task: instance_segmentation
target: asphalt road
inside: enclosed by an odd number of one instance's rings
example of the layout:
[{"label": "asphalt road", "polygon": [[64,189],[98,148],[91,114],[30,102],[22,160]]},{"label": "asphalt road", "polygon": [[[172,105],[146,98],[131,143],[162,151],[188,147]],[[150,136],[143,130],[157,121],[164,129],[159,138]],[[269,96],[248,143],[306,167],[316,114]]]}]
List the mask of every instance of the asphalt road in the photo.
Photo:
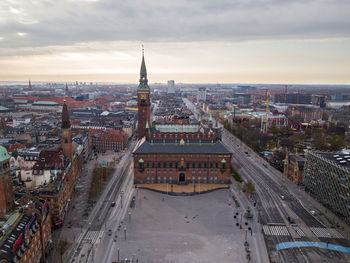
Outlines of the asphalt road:
[{"label": "asphalt road", "polygon": [[[100,248],[100,244],[104,244],[102,241],[105,236],[110,223],[114,217],[123,217],[126,210],[121,208],[123,202],[123,207],[127,207],[128,202],[132,192],[132,152],[137,141],[133,141],[125,153],[113,175],[111,180],[102,193],[83,228],[80,236],[73,245],[66,262],[94,262],[93,258],[95,251]],[[91,233],[98,233],[98,240],[94,240],[93,242],[84,242]],[[112,202],[116,202],[116,206],[112,208]]]}]

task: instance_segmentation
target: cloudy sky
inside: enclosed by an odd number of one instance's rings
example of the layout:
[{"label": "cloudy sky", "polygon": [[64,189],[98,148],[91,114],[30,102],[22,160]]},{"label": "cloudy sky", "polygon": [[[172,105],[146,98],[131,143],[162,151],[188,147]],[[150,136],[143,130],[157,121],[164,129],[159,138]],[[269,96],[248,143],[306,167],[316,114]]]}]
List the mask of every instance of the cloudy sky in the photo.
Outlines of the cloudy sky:
[{"label": "cloudy sky", "polygon": [[325,83],[333,84],[350,83],[350,0],[128,0],[0,0],[0,80],[65,81],[96,81],[126,83],[137,83],[141,58],[141,44],[145,45],[145,56],[150,82],[163,82],[173,78],[176,82],[217,83],[231,82],[250,83]]}]

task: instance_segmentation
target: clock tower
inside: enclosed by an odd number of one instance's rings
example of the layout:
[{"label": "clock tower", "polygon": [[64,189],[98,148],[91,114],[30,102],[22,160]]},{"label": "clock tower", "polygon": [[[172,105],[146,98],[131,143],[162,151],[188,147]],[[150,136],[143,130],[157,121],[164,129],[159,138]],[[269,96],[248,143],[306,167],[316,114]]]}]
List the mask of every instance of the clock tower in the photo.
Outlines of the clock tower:
[{"label": "clock tower", "polygon": [[73,161],[73,157],[72,140],[72,135],[70,122],[68,110],[66,103],[66,100],[64,100],[63,108],[62,113],[62,122],[61,131],[62,135],[61,142],[61,146],[63,153],[64,157],[69,158],[71,162]]},{"label": "clock tower", "polygon": [[137,91],[138,103],[138,139],[139,139],[143,138],[146,134],[147,130],[146,126],[151,127],[150,115],[151,111],[150,96],[150,89],[148,85],[147,74],[145,62],[144,57],[144,50],[142,50],[142,59],[139,84]]}]

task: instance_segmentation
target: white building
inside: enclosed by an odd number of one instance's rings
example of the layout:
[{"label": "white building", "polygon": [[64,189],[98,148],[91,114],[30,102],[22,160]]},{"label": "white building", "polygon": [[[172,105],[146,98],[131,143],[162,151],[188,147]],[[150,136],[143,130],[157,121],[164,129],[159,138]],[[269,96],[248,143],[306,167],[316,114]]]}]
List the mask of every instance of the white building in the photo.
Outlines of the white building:
[{"label": "white building", "polygon": [[197,98],[197,102],[202,101],[206,101],[206,88],[202,87],[198,89]]}]

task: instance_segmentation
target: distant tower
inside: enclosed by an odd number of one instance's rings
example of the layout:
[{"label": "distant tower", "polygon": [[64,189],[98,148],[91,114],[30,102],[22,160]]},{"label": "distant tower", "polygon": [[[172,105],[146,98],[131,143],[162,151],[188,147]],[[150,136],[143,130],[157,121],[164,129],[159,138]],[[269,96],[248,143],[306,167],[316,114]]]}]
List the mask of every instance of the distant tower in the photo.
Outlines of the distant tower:
[{"label": "distant tower", "polygon": [[6,212],[11,209],[14,205],[14,201],[13,188],[12,181],[10,173],[10,166],[9,159],[10,161],[10,156],[7,151],[3,146],[0,146],[0,219],[4,219]]},{"label": "distant tower", "polygon": [[62,137],[61,146],[63,151],[63,155],[71,160],[71,162],[73,161],[73,157],[72,140],[72,136],[71,127],[68,110],[65,99],[64,101],[62,113],[62,124],[61,129]]},{"label": "distant tower", "polygon": [[204,87],[200,87],[197,93],[197,102],[204,101],[206,101],[206,88]]},{"label": "distant tower", "polygon": [[171,94],[175,93],[175,81],[173,80],[168,80],[167,93],[171,93],[169,94],[173,93]]},{"label": "distant tower", "polygon": [[139,139],[143,138],[146,134],[147,131],[146,126],[147,122],[151,127],[150,116],[151,111],[150,96],[150,89],[148,85],[147,74],[145,62],[144,57],[144,49],[142,49],[142,59],[139,84],[137,91],[138,101],[138,137]]},{"label": "distant tower", "polygon": [[66,96],[69,96],[69,91],[67,83],[66,82],[65,92]]},{"label": "distant tower", "polygon": [[32,91],[32,87],[31,82],[29,79],[28,91]]}]

